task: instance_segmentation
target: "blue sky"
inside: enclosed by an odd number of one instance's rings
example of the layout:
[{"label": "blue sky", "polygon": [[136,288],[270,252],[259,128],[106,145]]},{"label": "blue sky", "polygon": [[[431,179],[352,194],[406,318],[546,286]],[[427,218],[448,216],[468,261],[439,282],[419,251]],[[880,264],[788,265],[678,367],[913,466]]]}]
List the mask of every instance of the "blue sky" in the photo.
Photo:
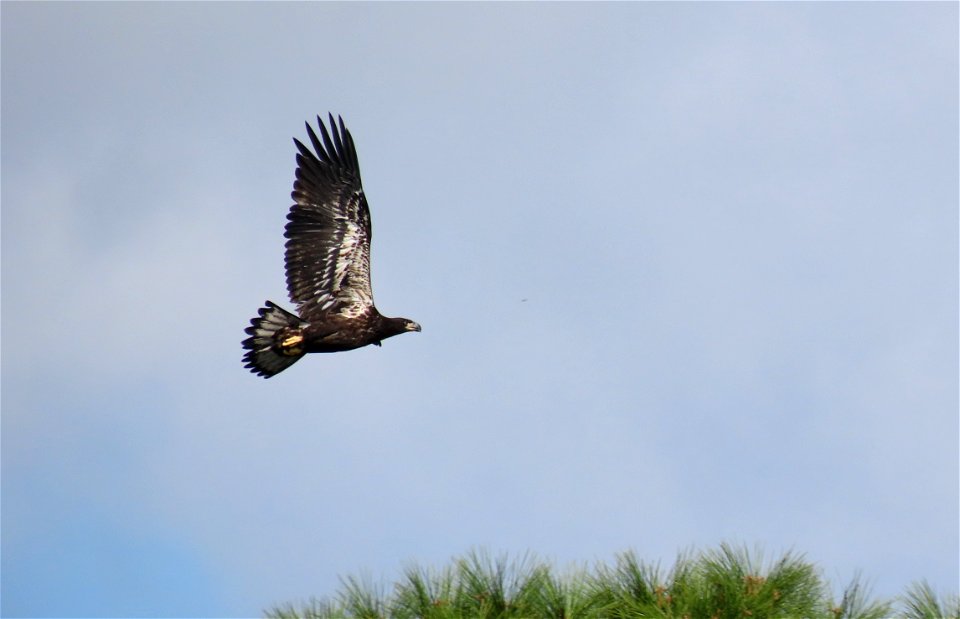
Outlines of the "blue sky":
[{"label": "blue sky", "polygon": [[[840,586],[860,570],[880,596],[893,596],[921,577],[943,591],[955,591],[958,578],[958,7],[956,3],[672,4],[26,4],[2,4],[2,611],[5,616],[254,616],[270,605],[332,593],[342,574],[391,579],[411,560],[436,565],[475,546],[518,554],[529,550],[558,563],[606,561],[630,547],[651,562],[728,541],[803,552]],[[308,358],[267,382],[240,367],[242,330],[265,298],[285,303],[282,231],[303,122],[327,111],[342,114],[356,141],[374,223],[373,278],[378,308],[422,323],[424,332],[387,340],[382,347]]]}]

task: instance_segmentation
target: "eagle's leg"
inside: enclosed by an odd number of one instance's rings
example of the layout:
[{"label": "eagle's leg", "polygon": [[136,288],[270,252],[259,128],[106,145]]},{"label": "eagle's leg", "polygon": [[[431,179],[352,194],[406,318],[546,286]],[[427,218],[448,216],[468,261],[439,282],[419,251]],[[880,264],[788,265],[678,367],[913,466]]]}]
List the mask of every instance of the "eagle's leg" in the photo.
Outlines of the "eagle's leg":
[{"label": "eagle's leg", "polygon": [[302,356],[304,352],[303,344],[304,340],[303,330],[299,329],[289,329],[281,332],[278,336],[278,348],[280,353],[286,356],[297,357]]}]

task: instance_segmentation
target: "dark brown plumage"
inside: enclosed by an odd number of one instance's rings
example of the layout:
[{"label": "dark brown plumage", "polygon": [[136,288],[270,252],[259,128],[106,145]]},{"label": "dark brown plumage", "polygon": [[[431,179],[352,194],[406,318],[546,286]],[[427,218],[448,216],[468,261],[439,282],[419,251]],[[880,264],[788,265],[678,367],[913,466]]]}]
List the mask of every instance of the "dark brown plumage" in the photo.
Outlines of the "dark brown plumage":
[{"label": "dark brown plumage", "polygon": [[362,188],[357,155],[352,137],[340,117],[338,126],[330,114],[330,133],[318,116],[321,141],[307,122],[306,129],[315,153],[295,138],[297,167],[292,196],[295,202],[288,215],[285,229],[286,245],[286,280],[290,298],[297,306],[299,315],[290,313],[269,300],[246,330],[250,337],[243,341],[245,366],[258,375],[269,377],[281,372],[308,353],[345,351],[372,344],[380,345],[383,339],[409,331],[421,331],[416,322],[403,318],[382,317],[374,305],[370,279],[370,243],[372,235],[369,208]]}]

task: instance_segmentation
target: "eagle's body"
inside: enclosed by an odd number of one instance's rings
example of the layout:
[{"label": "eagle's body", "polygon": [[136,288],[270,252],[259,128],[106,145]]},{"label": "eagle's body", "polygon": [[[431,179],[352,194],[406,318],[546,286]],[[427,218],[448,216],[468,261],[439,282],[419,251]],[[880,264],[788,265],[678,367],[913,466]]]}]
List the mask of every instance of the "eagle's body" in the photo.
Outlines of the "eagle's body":
[{"label": "eagle's body", "polygon": [[243,341],[245,366],[261,376],[269,377],[280,372],[307,353],[345,351],[380,342],[384,339],[408,331],[420,331],[419,324],[404,318],[383,317],[374,305],[370,279],[370,243],[372,235],[369,210],[362,188],[357,157],[352,137],[340,118],[339,128],[330,115],[330,134],[318,116],[322,142],[307,123],[307,131],[316,154],[294,138],[298,150],[296,178],[292,195],[295,203],[291,208],[285,230],[287,287],[291,299],[297,306],[299,315],[291,313],[268,301],[246,330],[250,337]]}]

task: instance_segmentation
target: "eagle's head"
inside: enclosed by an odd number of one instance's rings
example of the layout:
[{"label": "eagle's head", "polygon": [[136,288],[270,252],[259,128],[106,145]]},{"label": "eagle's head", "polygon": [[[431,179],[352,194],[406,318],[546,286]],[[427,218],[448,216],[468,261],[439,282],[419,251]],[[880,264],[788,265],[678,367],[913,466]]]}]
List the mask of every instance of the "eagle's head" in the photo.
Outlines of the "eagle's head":
[{"label": "eagle's head", "polygon": [[376,334],[380,340],[407,332],[418,332],[422,329],[419,324],[411,320],[404,318],[382,318],[381,326]]}]

